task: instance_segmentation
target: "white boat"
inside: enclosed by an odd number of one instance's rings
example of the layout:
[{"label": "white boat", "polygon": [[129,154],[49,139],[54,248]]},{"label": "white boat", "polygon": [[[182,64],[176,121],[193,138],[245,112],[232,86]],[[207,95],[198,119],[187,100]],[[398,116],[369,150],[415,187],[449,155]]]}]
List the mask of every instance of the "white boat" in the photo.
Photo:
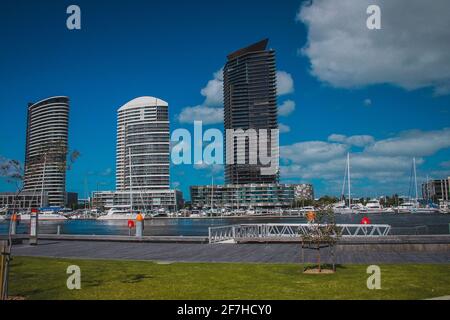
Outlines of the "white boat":
[{"label": "white boat", "polygon": [[380,203],[377,199],[371,199],[366,203],[365,208],[366,209],[368,213],[381,213],[383,210],[383,208]]},{"label": "white boat", "polygon": [[[63,220],[67,220],[67,218],[63,215],[56,213],[44,212],[40,212],[42,213],[38,213],[38,220],[41,221],[52,221]],[[25,213],[23,214],[19,214],[18,216],[21,221],[26,221],[31,219],[31,214],[29,213]]]},{"label": "white boat", "polygon": [[437,208],[430,207],[426,206],[428,207],[417,207],[413,212],[413,213],[426,214],[430,214],[441,213],[441,211]]},{"label": "white boat", "polygon": [[409,201],[399,205],[395,210],[399,213],[411,213],[424,214],[428,214],[441,213],[440,209],[431,207],[420,207],[418,202],[415,202]]},{"label": "white boat", "polygon": [[365,209],[364,213],[394,213],[394,210],[391,208],[385,208],[380,204],[379,200],[375,199],[370,199],[364,207]]},{"label": "white boat", "polygon": [[[129,208],[126,208],[114,207],[109,210],[108,211],[106,215],[99,216],[96,220],[136,220],[137,216],[140,212],[130,212]],[[144,218],[145,218],[145,214],[141,214]]]},{"label": "white boat", "polygon": [[343,200],[333,205],[332,209],[334,214],[355,214],[359,212],[352,206],[350,209]]},{"label": "white boat", "polygon": [[250,208],[245,211],[245,215],[255,215],[256,213],[256,211],[254,209]]},{"label": "white boat", "polygon": [[411,175],[411,179],[413,179],[413,185],[415,188],[415,198],[404,203],[398,206],[395,210],[399,213],[411,213],[428,214],[441,213],[440,209],[435,207],[429,206],[421,207],[419,203],[418,192],[417,176],[416,165],[416,160],[414,157],[413,159]]}]

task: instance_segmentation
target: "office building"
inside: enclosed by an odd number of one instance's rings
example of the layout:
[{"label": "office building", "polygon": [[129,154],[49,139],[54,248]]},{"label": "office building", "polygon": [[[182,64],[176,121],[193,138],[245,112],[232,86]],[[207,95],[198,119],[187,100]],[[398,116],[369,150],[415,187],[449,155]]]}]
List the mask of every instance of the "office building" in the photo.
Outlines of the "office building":
[{"label": "office building", "polygon": [[12,192],[0,192],[0,210],[14,209],[18,209],[27,210],[34,208],[46,207],[49,205],[48,200],[48,193],[46,192],[23,191],[19,194]]},{"label": "office building", "polygon": [[314,200],[314,195],[313,186],[310,184],[247,184],[231,185],[216,185],[190,186],[191,199],[192,207],[198,209],[214,208],[243,209],[254,208],[268,209],[287,208],[293,207],[303,200]]},{"label": "office building", "polygon": [[[133,206],[134,210],[145,212],[153,212],[162,209],[171,211],[175,211],[182,208],[184,203],[182,193],[177,190],[144,190],[140,192],[132,191],[133,201]],[[99,191],[97,192],[93,192],[92,201],[92,207],[103,210],[108,210],[113,207],[128,208],[130,204],[130,191]]]}]

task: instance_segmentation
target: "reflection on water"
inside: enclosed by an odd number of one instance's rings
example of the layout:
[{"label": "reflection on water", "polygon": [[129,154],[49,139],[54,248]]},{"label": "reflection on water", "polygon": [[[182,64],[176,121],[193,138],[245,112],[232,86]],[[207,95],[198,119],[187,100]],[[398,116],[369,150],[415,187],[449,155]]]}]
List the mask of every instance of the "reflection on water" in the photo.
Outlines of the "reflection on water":
[{"label": "reflection on water", "polygon": [[[145,220],[145,224],[144,235],[185,236],[208,236],[208,227],[247,223],[305,223],[305,219],[301,217],[247,217],[245,218],[199,218],[195,219],[183,218],[168,219],[164,218],[159,219]],[[436,214],[432,215],[428,214],[412,214],[404,215],[382,214],[367,214],[373,224],[390,224],[393,228],[391,233],[396,234],[449,234],[450,222],[450,215]],[[40,221],[39,226],[39,232],[45,234],[56,234],[58,225],[60,225],[62,234],[97,235],[128,235],[129,231],[126,220],[121,221],[73,220],[68,220],[64,221]],[[361,215],[340,215],[336,217],[337,223],[359,223],[363,216]],[[29,233],[29,223],[25,222],[21,222],[18,227],[17,234]],[[0,223],[0,234],[6,234],[8,230],[9,221],[4,221]]]}]

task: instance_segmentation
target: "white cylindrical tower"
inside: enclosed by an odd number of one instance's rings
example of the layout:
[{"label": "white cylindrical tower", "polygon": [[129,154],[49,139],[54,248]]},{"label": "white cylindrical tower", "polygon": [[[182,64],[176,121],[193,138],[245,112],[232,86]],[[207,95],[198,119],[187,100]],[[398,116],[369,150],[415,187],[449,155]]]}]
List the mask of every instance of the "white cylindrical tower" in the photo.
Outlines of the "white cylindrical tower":
[{"label": "white cylindrical tower", "polygon": [[116,189],[119,191],[136,191],[165,189],[169,189],[170,185],[169,180],[169,170],[170,164],[169,159],[170,139],[168,109],[168,103],[160,99],[152,97],[139,97],[127,103],[118,110],[117,130],[116,165]]}]

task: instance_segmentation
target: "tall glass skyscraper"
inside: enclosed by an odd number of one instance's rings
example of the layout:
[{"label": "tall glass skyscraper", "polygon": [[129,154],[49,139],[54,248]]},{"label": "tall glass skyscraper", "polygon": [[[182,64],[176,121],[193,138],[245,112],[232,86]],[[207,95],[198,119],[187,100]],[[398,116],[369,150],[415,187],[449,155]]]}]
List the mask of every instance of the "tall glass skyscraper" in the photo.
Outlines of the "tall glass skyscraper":
[{"label": "tall glass skyscraper", "polygon": [[169,189],[170,185],[169,179],[170,139],[168,111],[168,103],[160,99],[152,97],[139,97],[127,103],[118,110],[117,133],[116,184],[117,191],[134,191],[139,192],[145,190],[156,190]]},{"label": "tall glass skyscraper", "polygon": [[64,96],[56,96],[34,103],[30,103],[28,107],[27,120],[24,186],[24,190],[40,195],[47,194],[49,206],[64,206],[65,202],[66,176],[66,160],[68,140],[69,106],[69,98]]},{"label": "tall glass skyscraper", "polygon": [[[258,133],[260,129],[268,129],[268,153],[278,157],[278,144],[275,149],[270,148],[270,129],[278,129],[275,51],[267,49],[268,38],[228,55],[228,59],[223,71],[224,79],[224,123],[225,129],[254,129]],[[227,158],[232,154],[235,159],[235,164],[227,164],[225,171],[226,184],[278,183],[278,173],[266,175],[261,173],[261,168],[266,166],[259,161],[255,164],[249,164],[249,151],[252,147],[256,151],[257,145],[246,140],[244,148],[238,146],[236,141],[225,141]],[[245,155],[246,164],[237,164],[237,157],[241,154]]]}]

